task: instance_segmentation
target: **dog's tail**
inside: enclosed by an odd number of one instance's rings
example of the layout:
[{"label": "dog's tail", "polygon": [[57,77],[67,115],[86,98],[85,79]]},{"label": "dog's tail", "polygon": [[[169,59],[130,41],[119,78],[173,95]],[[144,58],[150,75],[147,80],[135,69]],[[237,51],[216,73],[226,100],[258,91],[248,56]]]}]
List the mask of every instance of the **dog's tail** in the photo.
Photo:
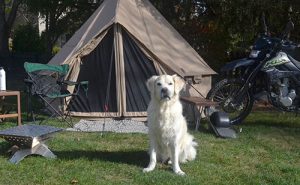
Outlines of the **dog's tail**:
[{"label": "dog's tail", "polygon": [[196,148],[198,145],[196,141],[195,143],[193,136],[189,134],[188,133],[185,137],[185,143],[184,141],[182,148],[183,146],[182,151],[180,155],[180,162],[184,163],[185,162],[194,160],[196,157],[197,151],[196,153]]}]

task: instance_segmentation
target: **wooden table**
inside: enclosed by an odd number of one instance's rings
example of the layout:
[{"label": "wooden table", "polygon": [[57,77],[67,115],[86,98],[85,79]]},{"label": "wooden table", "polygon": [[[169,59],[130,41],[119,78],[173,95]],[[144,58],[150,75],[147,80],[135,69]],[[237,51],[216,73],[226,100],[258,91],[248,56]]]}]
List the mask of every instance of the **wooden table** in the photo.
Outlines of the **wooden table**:
[{"label": "wooden table", "polygon": [[194,110],[194,116],[196,121],[196,125],[195,130],[197,130],[199,129],[201,116],[206,107],[214,106],[218,105],[218,103],[211,100],[206,99],[201,97],[180,97],[180,100],[191,105],[195,107],[199,110],[200,115],[199,118],[196,114]]},{"label": "wooden table", "polygon": [[0,91],[0,97],[13,96],[17,96],[17,113],[4,114],[0,115],[0,118],[7,118],[18,117],[18,124],[20,127],[21,123],[21,110],[20,95],[20,91],[12,91],[6,90],[8,91]]}]

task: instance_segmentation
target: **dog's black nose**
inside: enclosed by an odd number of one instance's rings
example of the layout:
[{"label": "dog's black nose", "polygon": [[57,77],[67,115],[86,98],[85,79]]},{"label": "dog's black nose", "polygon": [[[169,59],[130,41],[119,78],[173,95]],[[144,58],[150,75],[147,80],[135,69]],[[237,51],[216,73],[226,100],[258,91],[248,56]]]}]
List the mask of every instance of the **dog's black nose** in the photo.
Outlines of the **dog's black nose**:
[{"label": "dog's black nose", "polygon": [[163,93],[167,93],[168,89],[166,88],[162,88],[161,91]]}]

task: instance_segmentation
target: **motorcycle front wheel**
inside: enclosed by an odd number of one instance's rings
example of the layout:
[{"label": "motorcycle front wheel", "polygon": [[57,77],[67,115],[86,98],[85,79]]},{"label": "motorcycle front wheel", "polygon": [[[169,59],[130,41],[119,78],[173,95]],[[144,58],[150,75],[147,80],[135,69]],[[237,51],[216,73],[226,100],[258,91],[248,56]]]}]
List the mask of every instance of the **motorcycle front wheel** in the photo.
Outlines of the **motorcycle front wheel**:
[{"label": "motorcycle front wheel", "polygon": [[225,79],[217,83],[212,87],[207,96],[208,99],[213,100],[213,101],[218,103],[218,105],[214,107],[210,107],[207,109],[207,113],[210,114],[213,112],[218,111],[223,111],[227,113],[229,117],[231,126],[232,125],[236,125],[242,123],[242,122],[248,115],[251,111],[253,106],[254,99],[253,98],[249,92],[246,92],[241,101],[236,103],[235,98],[237,97],[239,89],[243,86],[243,82],[241,80],[237,79]]}]

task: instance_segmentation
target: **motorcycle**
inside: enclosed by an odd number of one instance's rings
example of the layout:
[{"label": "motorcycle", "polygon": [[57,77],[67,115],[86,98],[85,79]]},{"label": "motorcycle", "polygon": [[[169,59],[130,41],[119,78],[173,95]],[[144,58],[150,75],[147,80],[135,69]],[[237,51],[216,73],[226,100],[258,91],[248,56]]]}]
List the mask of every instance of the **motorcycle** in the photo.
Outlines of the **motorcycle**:
[{"label": "motorcycle", "polygon": [[[208,108],[208,114],[221,110],[227,113],[229,117],[231,126],[241,124],[251,111],[255,100],[263,99],[268,101],[272,106],[283,111],[292,112],[298,112],[300,109],[300,46],[293,42],[289,41],[289,36],[294,27],[294,23],[290,20],[287,24],[281,38],[272,37],[265,33],[260,35],[255,42],[248,57],[232,61],[221,68],[221,72],[225,77],[224,79],[215,84],[209,92],[206,98],[218,102],[218,106]],[[267,30],[266,25],[264,30]]]}]

